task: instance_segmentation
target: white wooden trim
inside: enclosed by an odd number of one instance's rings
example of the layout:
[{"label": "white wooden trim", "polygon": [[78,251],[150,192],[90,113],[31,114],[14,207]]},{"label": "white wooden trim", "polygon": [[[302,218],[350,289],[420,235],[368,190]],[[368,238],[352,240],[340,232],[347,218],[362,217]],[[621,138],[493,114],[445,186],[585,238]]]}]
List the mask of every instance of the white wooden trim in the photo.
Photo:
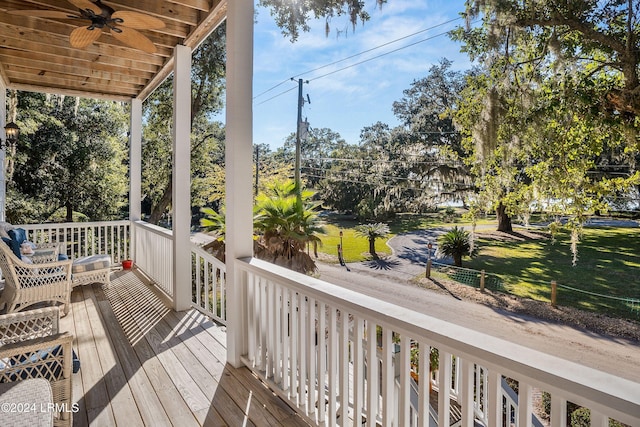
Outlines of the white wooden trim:
[{"label": "white wooden trim", "polygon": [[141,183],[142,175],[141,171],[142,157],[141,151],[142,129],[142,101],[138,99],[132,99],[130,107],[131,108],[130,119],[130,136],[129,167],[130,190],[129,199],[129,220],[134,221],[141,220]]},{"label": "white wooden trim", "polygon": [[[426,342],[439,349],[441,369],[450,371],[441,373],[440,394],[461,397],[468,393],[468,383],[473,378],[467,366],[467,374],[459,373],[463,361],[475,365],[475,388],[483,397],[482,412],[475,415],[486,425],[495,426],[503,424],[503,400],[502,377],[512,378],[520,383],[550,392],[552,397],[552,425],[562,426],[566,413],[566,400],[588,408],[597,415],[596,423],[600,426],[606,416],[629,425],[640,425],[640,400],[637,383],[589,367],[451,323],[374,298],[256,259],[242,259],[235,263],[246,274],[259,276],[269,286],[276,284],[299,296],[300,301],[313,300],[340,312],[340,344],[337,355],[340,362],[339,384],[340,424],[348,424],[357,417],[350,417],[348,411],[357,399],[353,394],[349,396],[350,390],[355,392],[357,375],[350,377],[349,370],[356,368],[349,362],[358,363],[349,357],[360,353],[354,342],[363,338],[357,333],[358,323],[364,320],[381,326],[383,331],[389,329],[401,336],[401,352],[395,355],[395,363],[400,365],[398,391],[390,394],[387,379],[383,387],[382,408],[393,407],[400,413],[397,425],[407,425],[408,421],[415,422],[415,416],[409,417],[409,404],[415,415],[414,405],[408,401],[410,341]],[[466,383],[467,393],[461,387],[451,388],[452,376],[451,354],[456,357],[456,376]],[[273,390],[304,414],[303,397],[295,401],[282,393],[275,384],[270,383]],[[515,400],[510,400],[510,415],[515,413]],[[519,398],[528,400],[524,391]],[[388,334],[384,341],[388,347]],[[467,408],[467,421],[471,411]],[[389,422],[386,416],[383,426]],[[464,405],[470,402],[458,402]]]},{"label": "white wooden trim", "polygon": [[519,391],[518,396],[518,426],[525,427],[532,427],[532,414],[533,410],[532,391],[532,387],[524,381],[520,381],[518,387]]},{"label": "white wooden trim", "polygon": [[172,190],[173,230],[174,243],[173,248],[174,275],[173,286],[173,308],[177,311],[188,310],[191,306],[191,262],[190,239],[191,210],[190,203],[190,152],[191,114],[191,48],[179,45],[174,48],[174,89],[173,142],[173,186]]},{"label": "white wooden trim", "polygon": [[461,388],[458,401],[461,406],[462,418],[461,423],[461,427],[474,427],[474,381],[473,383],[474,375],[474,364],[465,359],[461,359],[460,370],[461,368]]},{"label": "white wooden trim", "polygon": [[438,383],[439,383],[438,398],[438,426],[449,425],[450,409],[450,397],[452,373],[452,355],[449,353],[440,349],[439,352],[439,363],[438,374],[439,378]]},{"label": "white wooden trim", "polygon": [[227,345],[227,361],[236,368],[242,364],[241,357],[247,350],[247,339],[245,333],[245,284],[246,278],[235,266],[234,260],[241,257],[251,256],[253,252],[252,183],[252,121],[253,34],[254,8],[252,0],[236,0],[228,3],[226,35],[227,45],[227,57],[226,80],[227,86],[225,164],[226,190],[226,242],[228,314]]},{"label": "white wooden trim", "polygon": [[0,138],[3,144],[0,150],[0,221],[6,221],[6,148],[5,150],[6,137],[5,130],[7,113],[6,106],[6,99],[7,101],[6,93],[7,89],[3,78],[0,75]]},{"label": "white wooden trim", "polygon": [[[129,159],[129,220],[133,222],[142,220],[142,210],[141,206],[142,196],[141,186],[142,176],[142,101],[139,99],[132,99],[130,105],[130,136]],[[131,227],[131,238],[135,243],[136,237],[136,227]],[[131,245],[131,257],[134,261],[136,256],[135,249],[135,245]]]}]

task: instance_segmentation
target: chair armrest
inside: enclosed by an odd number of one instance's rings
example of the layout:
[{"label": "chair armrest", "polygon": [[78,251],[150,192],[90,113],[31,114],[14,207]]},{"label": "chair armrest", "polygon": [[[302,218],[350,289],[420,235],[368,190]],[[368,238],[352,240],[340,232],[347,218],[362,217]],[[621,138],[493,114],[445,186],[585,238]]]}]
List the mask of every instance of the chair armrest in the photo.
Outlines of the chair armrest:
[{"label": "chair armrest", "polygon": [[54,335],[27,340],[6,345],[0,348],[0,360],[6,365],[0,369],[0,382],[9,382],[31,378],[44,378],[53,381],[72,377],[72,360],[73,356],[72,347],[73,337],[68,331]]},{"label": "chair armrest", "polygon": [[0,382],[10,382],[24,380],[32,378],[45,378],[50,382],[57,419],[56,425],[67,426],[71,425],[71,417],[69,411],[72,407],[72,366],[73,352],[72,348],[73,336],[67,332],[59,334],[29,340],[0,347],[0,360],[9,361],[0,372]]},{"label": "chair armrest", "polygon": [[0,346],[36,338],[53,335],[59,333],[59,325],[60,313],[58,307],[47,307],[43,308],[1,315],[0,316]]},{"label": "chair armrest", "polygon": [[34,264],[39,264],[49,262],[54,262],[58,261],[58,256],[60,252],[61,244],[55,243],[47,243],[43,244],[38,244],[30,257]]},{"label": "chair armrest", "polygon": [[35,264],[27,264],[20,260],[16,260],[13,267],[15,275],[21,288],[43,286],[53,283],[57,283],[65,281],[71,281],[72,264],[72,260],[68,260]]},{"label": "chair armrest", "polygon": [[54,261],[47,262],[36,264],[30,264],[16,258],[16,261],[14,262],[14,266],[16,270],[20,269],[26,272],[25,274],[32,274],[28,272],[34,272],[36,274],[42,270],[53,269],[61,269],[65,271],[67,270],[71,271],[72,260]]}]

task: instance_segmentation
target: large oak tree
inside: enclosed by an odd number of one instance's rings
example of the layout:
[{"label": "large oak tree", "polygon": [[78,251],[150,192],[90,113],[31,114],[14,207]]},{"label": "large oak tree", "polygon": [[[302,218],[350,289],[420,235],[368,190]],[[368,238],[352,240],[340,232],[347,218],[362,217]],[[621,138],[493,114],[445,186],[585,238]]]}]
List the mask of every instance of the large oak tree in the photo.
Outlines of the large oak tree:
[{"label": "large oak tree", "polygon": [[[455,31],[454,38],[463,42],[465,51],[482,66],[482,72],[470,79],[464,96],[465,102],[458,111],[457,120],[466,137],[465,144],[470,153],[470,163],[479,177],[479,207],[486,209],[490,204],[506,221],[513,215],[524,213],[534,207],[569,214],[579,225],[584,214],[606,208],[606,195],[624,193],[639,180],[633,168],[622,176],[612,177],[599,173],[606,163],[634,163],[639,144],[640,112],[638,75],[640,58],[639,27],[639,5],[637,1],[570,1],[547,0],[525,2],[488,0],[467,2],[468,19],[476,24]],[[504,220],[500,228],[510,230],[510,224]]]}]

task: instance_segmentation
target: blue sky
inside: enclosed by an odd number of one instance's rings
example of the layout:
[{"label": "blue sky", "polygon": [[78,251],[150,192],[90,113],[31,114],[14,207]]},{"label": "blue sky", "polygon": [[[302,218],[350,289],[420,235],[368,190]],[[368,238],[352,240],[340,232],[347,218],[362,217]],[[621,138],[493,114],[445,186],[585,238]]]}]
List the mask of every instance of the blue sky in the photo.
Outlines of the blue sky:
[{"label": "blue sky", "polygon": [[[309,95],[312,104],[305,103],[303,113],[312,128],[329,128],[339,133],[349,143],[358,143],[361,128],[380,121],[395,127],[398,123],[392,112],[392,102],[402,99],[402,91],[410,87],[412,82],[425,76],[430,67],[444,57],[453,60],[453,69],[464,70],[470,67],[466,54],[460,53],[460,46],[444,35],[437,35],[464,24],[461,19],[426,31],[422,31],[458,17],[464,6],[463,0],[391,0],[380,9],[371,7],[371,20],[363,25],[358,25],[354,32],[345,17],[336,17],[330,24],[332,33],[326,38],[324,19],[311,22],[311,32],[301,34],[295,44],[283,36],[267,10],[258,8],[257,21],[254,32],[254,143],[267,143],[274,149],[283,145],[285,138],[295,131],[297,109],[297,77],[311,81],[304,85],[304,96]],[[372,51],[304,75],[300,74],[418,32],[420,33]],[[320,76],[386,53],[386,55],[324,77]],[[388,52],[414,43],[414,45],[393,53]],[[336,33],[338,29],[347,30],[338,37]],[[281,83],[281,85],[266,93],[262,93]],[[288,81],[293,76],[296,81]]]}]

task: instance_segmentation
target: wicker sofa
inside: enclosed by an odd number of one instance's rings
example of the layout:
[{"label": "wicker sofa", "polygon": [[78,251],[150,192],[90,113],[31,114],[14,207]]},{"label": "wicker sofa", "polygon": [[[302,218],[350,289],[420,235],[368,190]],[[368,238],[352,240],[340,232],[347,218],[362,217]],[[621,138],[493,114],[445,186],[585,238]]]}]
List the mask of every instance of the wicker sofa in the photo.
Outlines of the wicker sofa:
[{"label": "wicker sofa", "polygon": [[47,248],[47,255],[39,254],[36,250],[33,257],[25,260],[19,259],[8,245],[1,243],[0,248],[0,266],[5,282],[4,290],[0,295],[0,306],[4,305],[6,313],[19,311],[42,302],[59,302],[64,304],[64,313],[68,314],[71,292],[71,260],[57,261],[58,251],[56,247]]},{"label": "wicker sofa", "polygon": [[73,336],[67,332],[59,333],[59,307],[48,307],[41,309],[31,310],[23,312],[0,315],[0,382],[4,383],[39,378],[47,379],[51,385],[54,407],[54,427],[71,426],[73,409],[72,400],[72,392],[73,352],[72,348]]}]

